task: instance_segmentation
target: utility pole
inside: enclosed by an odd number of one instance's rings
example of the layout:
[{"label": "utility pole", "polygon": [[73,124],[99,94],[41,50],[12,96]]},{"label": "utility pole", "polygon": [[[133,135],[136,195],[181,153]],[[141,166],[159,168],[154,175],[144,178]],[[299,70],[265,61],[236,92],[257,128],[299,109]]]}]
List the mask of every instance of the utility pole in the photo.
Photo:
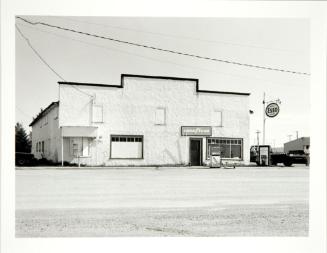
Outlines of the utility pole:
[{"label": "utility pole", "polygon": [[265,91],[263,94],[263,132],[262,143],[264,146],[265,142],[265,123],[266,119],[265,112],[265,103],[266,105],[265,98]]},{"label": "utility pole", "polygon": [[258,130],[256,131],[257,137],[257,146],[259,146],[259,137],[260,131]]},{"label": "utility pole", "polygon": [[296,139],[298,139],[298,131],[296,131]]}]

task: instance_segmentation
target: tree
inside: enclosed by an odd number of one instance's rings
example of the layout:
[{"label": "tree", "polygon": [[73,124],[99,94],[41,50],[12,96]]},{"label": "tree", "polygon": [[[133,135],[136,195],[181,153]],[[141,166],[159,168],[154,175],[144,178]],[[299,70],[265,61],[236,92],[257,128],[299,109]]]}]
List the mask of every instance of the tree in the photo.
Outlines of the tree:
[{"label": "tree", "polygon": [[30,153],[31,151],[31,141],[22,124],[18,122],[17,122],[15,126],[15,144],[16,142],[15,148],[16,152],[23,152]]}]

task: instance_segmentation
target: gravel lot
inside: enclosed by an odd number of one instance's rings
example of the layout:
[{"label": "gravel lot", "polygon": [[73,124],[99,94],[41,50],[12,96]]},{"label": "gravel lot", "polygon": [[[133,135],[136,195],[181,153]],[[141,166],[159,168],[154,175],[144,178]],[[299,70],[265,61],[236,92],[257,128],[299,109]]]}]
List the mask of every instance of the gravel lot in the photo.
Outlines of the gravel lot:
[{"label": "gravel lot", "polygon": [[74,169],[38,168],[20,168],[16,170],[16,237],[81,237],[104,236],[307,236],[309,223],[309,167],[291,167],[219,169],[163,168],[103,169],[92,168]]}]

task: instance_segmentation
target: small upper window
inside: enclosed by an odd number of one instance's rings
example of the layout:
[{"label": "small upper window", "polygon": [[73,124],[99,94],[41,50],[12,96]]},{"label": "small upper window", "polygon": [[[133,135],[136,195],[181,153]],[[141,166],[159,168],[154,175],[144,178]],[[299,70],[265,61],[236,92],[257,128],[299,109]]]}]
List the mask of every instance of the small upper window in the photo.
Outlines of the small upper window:
[{"label": "small upper window", "polygon": [[156,108],[155,115],[155,124],[158,125],[165,125],[166,123],[166,112],[165,108]]},{"label": "small upper window", "polygon": [[97,123],[102,123],[103,121],[103,107],[104,106],[100,105],[93,104],[92,111],[92,122]]},{"label": "small upper window", "polygon": [[222,127],[222,111],[215,111],[213,112],[212,113],[212,126]]}]

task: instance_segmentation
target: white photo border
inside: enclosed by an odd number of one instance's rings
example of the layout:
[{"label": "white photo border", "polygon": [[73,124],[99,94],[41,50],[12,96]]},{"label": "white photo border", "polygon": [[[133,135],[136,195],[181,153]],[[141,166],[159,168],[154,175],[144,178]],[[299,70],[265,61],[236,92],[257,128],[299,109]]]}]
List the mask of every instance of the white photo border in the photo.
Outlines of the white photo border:
[{"label": "white photo border", "polygon": [[[327,3],[320,1],[315,2],[243,1],[163,1],[112,1],[58,0],[54,1],[46,0],[31,0],[27,1],[9,0],[3,0],[1,11],[1,137],[1,252],[7,253],[28,252],[124,252],[215,252],[262,252],[269,253],[294,252],[298,253],[310,252],[321,253],[326,251],[326,67],[327,55],[326,51],[327,43]],[[144,238],[33,238],[29,239],[15,238],[15,180],[14,147],[15,101],[15,15],[65,15],[96,16],[128,16],[203,17],[300,18],[309,18],[311,23],[311,113],[310,117],[311,137],[310,202],[310,228],[308,237],[219,237],[197,238],[190,237],[176,238],[164,238],[160,237]]]}]

